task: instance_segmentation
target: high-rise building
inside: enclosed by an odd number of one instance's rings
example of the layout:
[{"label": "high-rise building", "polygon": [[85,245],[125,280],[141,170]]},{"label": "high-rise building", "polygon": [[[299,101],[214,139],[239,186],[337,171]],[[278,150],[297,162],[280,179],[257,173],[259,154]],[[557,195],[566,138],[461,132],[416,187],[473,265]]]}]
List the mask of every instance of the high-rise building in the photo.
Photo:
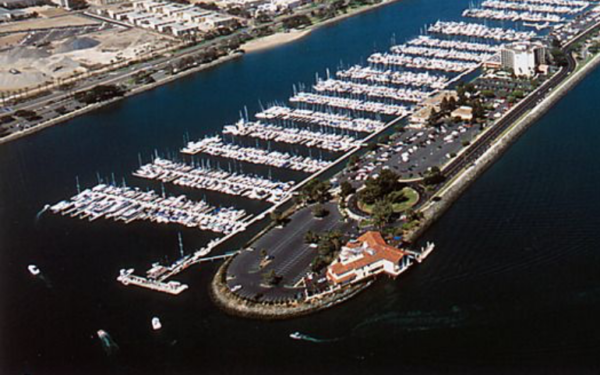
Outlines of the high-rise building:
[{"label": "high-rise building", "polygon": [[512,69],[516,76],[523,76],[530,77],[535,75],[536,71],[540,64],[546,64],[546,47],[540,42],[517,42],[506,46],[501,49],[501,67]]}]

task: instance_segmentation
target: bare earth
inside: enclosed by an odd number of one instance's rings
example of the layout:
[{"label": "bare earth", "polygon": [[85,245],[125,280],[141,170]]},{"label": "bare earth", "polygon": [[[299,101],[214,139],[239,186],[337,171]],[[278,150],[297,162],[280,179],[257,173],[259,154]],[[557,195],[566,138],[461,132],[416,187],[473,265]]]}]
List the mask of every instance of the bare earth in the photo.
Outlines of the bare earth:
[{"label": "bare earth", "polygon": [[16,46],[27,34],[28,33],[17,33],[15,34],[11,34],[4,36],[0,37],[0,49],[2,49]]},{"label": "bare earth", "polygon": [[[132,59],[156,49],[164,47],[173,42],[169,39],[137,29],[124,29],[112,28],[106,30],[53,41],[44,47],[20,46],[9,49],[0,53],[0,91],[11,91],[35,87],[80,73],[85,73],[91,68],[99,68],[114,62]],[[0,38],[0,45],[4,42]]]},{"label": "bare earth", "polygon": [[23,31],[35,29],[41,29],[57,27],[73,26],[94,25],[99,23],[98,21],[88,18],[82,17],[75,15],[67,15],[63,16],[50,18],[39,18],[7,23],[0,26],[0,33],[2,32]]}]

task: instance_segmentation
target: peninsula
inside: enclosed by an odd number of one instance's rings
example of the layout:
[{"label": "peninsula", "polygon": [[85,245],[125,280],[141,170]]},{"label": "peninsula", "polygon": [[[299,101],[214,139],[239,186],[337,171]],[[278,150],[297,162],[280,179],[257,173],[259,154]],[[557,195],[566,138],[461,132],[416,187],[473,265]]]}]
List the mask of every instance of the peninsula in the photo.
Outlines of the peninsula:
[{"label": "peninsula", "polygon": [[[210,288],[214,301],[230,313],[259,318],[287,318],[317,311],[343,302],[363,290],[382,274],[395,278],[426,259],[436,246],[417,242],[420,235],[541,113],[555,102],[600,61],[600,8],[596,2],[569,0],[531,0],[526,10],[509,1],[487,1],[462,13],[469,21],[440,21],[426,26],[422,35],[370,56],[365,65],[355,65],[318,77],[312,87],[295,89],[287,104],[272,104],[252,116],[243,112],[236,123],[224,126],[222,134],[186,141],[177,161],[155,155],[149,164],[141,161],[135,177],[262,202],[261,212],[249,214],[235,207],[216,207],[203,200],[155,194],[99,178],[97,186],[80,190],[71,198],[47,207],[50,211],[90,220],[104,218],[128,222],[141,221],[182,226],[217,233],[217,237],[203,248],[183,256],[171,265],[156,264],[141,277],[133,269],[121,270],[120,282],[178,295],[188,287],[168,279],[198,263],[217,259],[227,259],[214,278]],[[484,19],[512,22],[515,28],[492,26],[479,22]],[[279,179],[272,176],[273,169],[284,172]],[[233,240],[247,245],[232,248]]]}]

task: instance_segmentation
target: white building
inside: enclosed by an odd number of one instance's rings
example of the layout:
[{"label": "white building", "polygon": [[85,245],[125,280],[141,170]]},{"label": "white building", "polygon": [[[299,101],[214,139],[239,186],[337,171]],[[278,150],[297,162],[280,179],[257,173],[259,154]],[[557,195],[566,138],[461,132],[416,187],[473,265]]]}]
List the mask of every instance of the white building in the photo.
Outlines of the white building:
[{"label": "white building", "polygon": [[518,42],[506,46],[501,49],[501,66],[504,68],[512,69],[516,76],[520,76],[531,77],[535,74],[540,64],[545,64],[546,47],[542,43],[526,42]]},{"label": "white building", "polygon": [[396,277],[411,265],[412,261],[405,252],[387,244],[379,232],[369,231],[364,234],[354,241],[350,242],[343,247],[337,259],[328,267],[326,275],[329,282],[334,285],[344,285],[358,282],[365,279],[376,276],[381,273],[385,273],[392,277]]}]

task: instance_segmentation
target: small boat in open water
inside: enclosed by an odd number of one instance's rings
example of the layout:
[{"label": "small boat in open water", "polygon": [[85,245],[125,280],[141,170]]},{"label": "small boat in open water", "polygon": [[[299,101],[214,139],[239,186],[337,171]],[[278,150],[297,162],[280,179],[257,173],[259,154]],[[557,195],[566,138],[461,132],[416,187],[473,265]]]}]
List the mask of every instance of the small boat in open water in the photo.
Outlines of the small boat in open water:
[{"label": "small boat in open water", "polygon": [[302,334],[299,332],[295,332],[291,334],[290,333],[289,337],[296,340],[301,340],[302,338]]},{"label": "small boat in open water", "polygon": [[32,264],[27,267],[29,272],[34,276],[36,276],[40,273],[40,269],[35,265]]},{"label": "small boat in open water", "polygon": [[152,328],[155,330],[160,330],[162,327],[162,325],[159,318],[157,317],[153,317],[152,320]]}]

